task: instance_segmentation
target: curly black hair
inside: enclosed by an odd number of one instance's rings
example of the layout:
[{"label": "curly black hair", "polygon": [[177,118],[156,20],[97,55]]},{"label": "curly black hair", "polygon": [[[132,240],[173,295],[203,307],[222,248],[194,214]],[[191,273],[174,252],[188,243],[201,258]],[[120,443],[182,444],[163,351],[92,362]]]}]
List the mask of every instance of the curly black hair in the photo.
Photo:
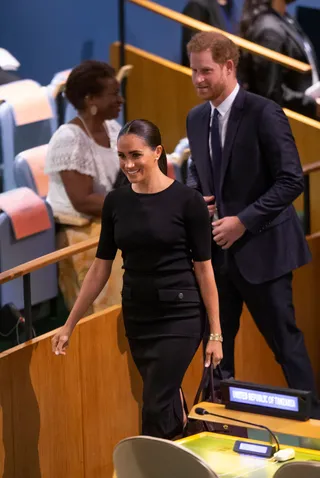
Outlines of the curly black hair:
[{"label": "curly black hair", "polygon": [[88,60],[83,62],[72,70],[66,83],[65,94],[70,103],[78,110],[83,110],[85,106],[85,97],[88,95],[99,95],[103,90],[102,80],[106,78],[115,78],[115,70],[109,65],[103,62],[92,60]]}]

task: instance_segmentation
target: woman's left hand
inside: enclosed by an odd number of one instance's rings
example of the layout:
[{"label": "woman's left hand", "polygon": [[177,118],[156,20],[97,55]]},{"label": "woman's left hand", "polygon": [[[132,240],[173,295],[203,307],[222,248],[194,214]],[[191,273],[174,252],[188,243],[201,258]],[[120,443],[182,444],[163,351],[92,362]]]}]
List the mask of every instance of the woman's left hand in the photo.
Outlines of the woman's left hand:
[{"label": "woman's left hand", "polygon": [[205,367],[210,367],[211,363],[216,367],[221,361],[223,357],[222,344],[220,341],[209,340],[207,344],[206,349]]}]

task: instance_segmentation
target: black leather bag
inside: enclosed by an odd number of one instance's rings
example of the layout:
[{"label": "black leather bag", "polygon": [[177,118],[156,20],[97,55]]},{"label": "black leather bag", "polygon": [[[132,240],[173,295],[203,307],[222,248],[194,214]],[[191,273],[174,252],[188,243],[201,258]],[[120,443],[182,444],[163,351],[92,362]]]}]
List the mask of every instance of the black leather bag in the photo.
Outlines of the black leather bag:
[{"label": "black leather bag", "polygon": [[[204,432],[218,433],[222,434],[235,436],[243,438],[248,438],[247,429],[243,427],[234,425],[226,424],[220,422],[216,422],[194,419],[188,419],[188,422],[184,430],[183,436],[188,436]],[[220,368],[218,365],[216,370],[219,377],[215,384],[214,373],[214,368],[212,364],[210,367],[205,367],[199,387],[194,400],[193,406],[197,405],[200,400],[200,396],[202,396],[202,401],[205,401],[213,403],[221,403],[220,385],[220,381],[223,380],[222,373]],[[207,398],[204,398],[206,393]]]}]

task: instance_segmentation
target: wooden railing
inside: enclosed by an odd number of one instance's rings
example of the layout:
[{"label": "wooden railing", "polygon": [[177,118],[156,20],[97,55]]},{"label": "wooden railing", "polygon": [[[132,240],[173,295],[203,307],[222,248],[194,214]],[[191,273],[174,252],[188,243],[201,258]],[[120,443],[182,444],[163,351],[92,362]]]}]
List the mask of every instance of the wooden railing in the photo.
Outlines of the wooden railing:
[{"label": "wooden railing", "polygon": [[44,267],[58,262],[74,255],[88,250],[98,245],[99,237],[93,238],[79,243],[48,254],[41,257],[25,263],[15,267],[9,270],[0,273],[0,285],[20,277],[22,277]]},{"label": "wooden railing", "polygon": [[304,166],[303,169],[303,171],[304,175],[308,175],[314,172],[316,172],[320,170],[320,161],[318,161]]},{"label": "wooden railing", "polygon": [[44,267],[61,261],[62,260],[74,255],[85,251],[97,246],[99,238],[97,237],[72,246],[67,247],[15,267],[0,274],[0,285],[2,284],[21,277],[23,278],[24,312],[25,325],[26,329],[26,338],[31,339],[33,335],[32,320],[31,291],[31,279],[30,274],[35,271]]},{"label": "wooden railing", "polygon": [[196,30],[203,31],[213,31],[221,33],[228,37],[239,47],[252,53],[263,57],[269,60],[280,64],[290,69],[298,71],[302,73],[306,73],[311,71],[310,65],[294,59],[244,39],[238,36],[229,33],[194,19],[190,17],[158,4],[149,0],[129,0],[131,3],[153,12],[178,23]]}]

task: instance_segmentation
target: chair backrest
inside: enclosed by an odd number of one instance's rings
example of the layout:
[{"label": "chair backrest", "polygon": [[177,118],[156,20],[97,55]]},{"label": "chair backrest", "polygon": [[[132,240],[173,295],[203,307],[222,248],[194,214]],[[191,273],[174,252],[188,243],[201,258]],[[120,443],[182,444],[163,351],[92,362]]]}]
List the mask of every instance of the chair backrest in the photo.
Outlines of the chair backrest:
[{"label": "chair backrest", "polygon": [[22,152],[15,158],[14,167],[14,173],[15,181],[18,187],[28,187],[42,197],[46,197],[48,193],[48,176],[44,173],[45,164],[45,160],[48,148],[48,144],[46,144]]},{"label": "chair backrest", "polygon": [[114,448],[113,459],[117,478],[176,478],[180,477],[187,478],[217,478],[217,476],[209,466],[197,455],[174,442],[157,438],[141,436],[137,436],[123,440]]},{"label": "chair backrest", "polygon": [[[51,224],[51,228],[42,232],[37,233],[19,240],[15,238],[10,219],[6,213],[0,212],[0,272],[2,272],[44,255],[55,251],[55,230],[51,207],[46,202],[46,205]],[[33,305],[47,301],[56,297],[58,292],[57,273],[57,267],[55,263],[31,273],[31,301]],[[23,279],[19,278],[12,281],[5,283],[0,286],[0,307],[11,302],[19,309],[23,309],[24,305],[23,292]]]},{"label": "chair backrest", "polygon": [[289,462],[283,465],[278,469],[274,475],[274,478],[320,478],[320,462],[313,461],[309,461],[303,462],[295,461],[293,462]]},{"label": "chair backrest", "polygon": [[[28,187],[44,199],[47,197],[49,185],[49,176],[44,172],[45,164],[45,160],[48,148],[47,144],[24,151],[17,156],[14,163],[14,176],[18,187]],[[56,212],[54,215],[55,222],[61,224],[75,226],[79,227],[84,226],[90,223],[90,219],[58,213]]]},{"label": "chair backrest", "polygon": [[[14,158],[21,152],[48,142],[57,128],[56,104],[54,98],[50,95],[48,90],[40,88],[40,84],[38,90],[33,93],[39,102],[39,97],[45,98],[50,108],[50,116],[47,112],[47,119],[42,119],[38,121],[33,118],[32,122],[24,121],[23,124],[17,124],[14,107],[8,101],[0,104],[0,163],[2,164],[3,186],[4,191],[15,188],[16,186],[13,169]],[[32,97],[28,99],[28,108],[32,108]],[[24,97],[20,100],[23,104]],[[21,82],[15,82],[16,85]]]}]

